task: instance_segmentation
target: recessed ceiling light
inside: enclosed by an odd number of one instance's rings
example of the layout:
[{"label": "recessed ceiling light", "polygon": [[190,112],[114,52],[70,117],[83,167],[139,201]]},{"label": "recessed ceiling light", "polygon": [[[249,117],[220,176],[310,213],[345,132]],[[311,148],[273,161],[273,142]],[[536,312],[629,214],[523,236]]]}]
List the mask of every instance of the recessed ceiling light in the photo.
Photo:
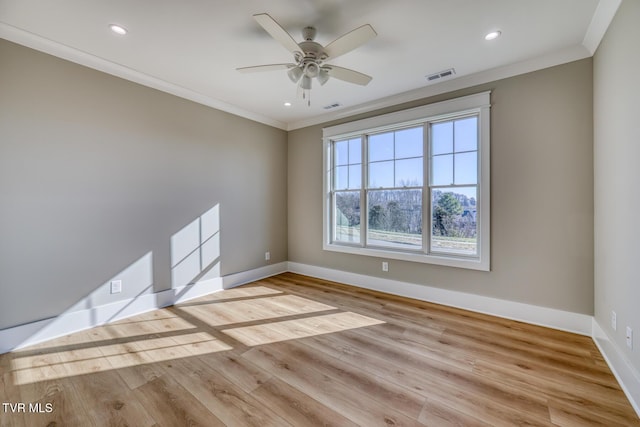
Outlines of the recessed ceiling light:
[{"label": "recessed ceiling light", "polygon": [[292,105],[291,102],[285,102],[284,105],[286,107],[290,107]]},{"label": "recessed ceiling light", "polygon": [[109,27],[111,30],[113,32],[119,35],[124,35],[128,33],[127,29],[119,25],[115,24],[110,24]]},{"label": "recessed ceiling light", "polygon": [[485,40],[493,40],[497,38],[501,35],[501,31],[497,30],[495,31],[493,31],[485,35]]}]

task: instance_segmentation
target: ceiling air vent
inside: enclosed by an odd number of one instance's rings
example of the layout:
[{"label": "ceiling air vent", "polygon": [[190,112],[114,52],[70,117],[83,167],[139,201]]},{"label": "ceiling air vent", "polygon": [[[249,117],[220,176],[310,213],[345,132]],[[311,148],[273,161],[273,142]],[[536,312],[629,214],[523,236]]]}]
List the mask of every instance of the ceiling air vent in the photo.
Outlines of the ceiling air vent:
[{"label": "ceiling air vent", "polygon": [[326,110],[332,109],[343,105],[337,102],[336,103],[330,104],[323,107]]},{"label": "ceiling air vent", "polygon": [[426,76],[428,82],[432,82],[455,75],[455,68],[451,68],[446,70],[429,75]]}]

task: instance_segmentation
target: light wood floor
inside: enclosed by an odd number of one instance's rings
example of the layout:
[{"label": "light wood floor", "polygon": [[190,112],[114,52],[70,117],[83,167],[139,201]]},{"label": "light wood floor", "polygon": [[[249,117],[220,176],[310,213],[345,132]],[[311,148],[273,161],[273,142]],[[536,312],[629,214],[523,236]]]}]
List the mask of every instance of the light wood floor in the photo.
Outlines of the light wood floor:
[{"label": "light wood floor", "polygon": [[416,426],[508,426],[521,425],[592,426],[636,426],[640,422],[590,338],[451,308],[378,293],[288,273],[240,287],[0,356],[0,401],[11,403],[39,404],[43,412],[50,403],[51,413],[0,412],[0,426],[223,426]]}]

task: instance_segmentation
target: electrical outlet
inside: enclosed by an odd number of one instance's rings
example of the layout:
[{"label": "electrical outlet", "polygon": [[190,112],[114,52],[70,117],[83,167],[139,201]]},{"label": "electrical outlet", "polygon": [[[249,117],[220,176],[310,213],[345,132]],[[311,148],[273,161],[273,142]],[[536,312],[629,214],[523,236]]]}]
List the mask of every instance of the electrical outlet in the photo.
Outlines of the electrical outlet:
[{"label": "electrical outlet", "polygon": [[617,329],[617,315],[615,311],[611,311],[611,327],[615,332]]},{"label": "electrical outlet", "polygon": [[633,349],[633,332],[631,328],[627,326],[626,329],[626,343],[629,348]]},{"label": "electrical outlet", "polygon": [[382,262],[382,271],[387,272],[389,271],[389,267],[388,262]]},{"label": "electrical outlet", "polygon": [[270,260],[270,252],[268,251],[266,252],[265,253],[265,260],[268,261]]},{"label": "electrical outlet", "polygon": [[111,290],[111,294],[121,293],[122,291],[122,280],[114,280],[110,282]]}]

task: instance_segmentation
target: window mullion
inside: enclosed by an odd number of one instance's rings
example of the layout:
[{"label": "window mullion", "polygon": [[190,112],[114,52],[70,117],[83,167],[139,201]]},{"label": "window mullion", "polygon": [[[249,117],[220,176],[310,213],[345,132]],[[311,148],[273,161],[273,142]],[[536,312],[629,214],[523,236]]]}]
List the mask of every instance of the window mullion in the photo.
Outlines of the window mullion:
[{"label": "window mullion", "polygon": [[337,225],[335,212],[336,210],[336,194],[334,190],[332,189],[330,193],[330,204],[331,202],[330,215],[331,232],[330,241],[335,243],[336,239],[336,227]]},{"label": "window mullion", "polygon": [[336,228],[337,224],[335,212],[337,208],[336,203],[335,176],[336,171],[335,160],[335,141],[331,141],[329,152],[329,161],[330,167],[329,178],[330,200],[330,209],[329,209],[331,234],[330,239],[331,243],[336,241]]},{"label": "window mullion", "polygon": [[431,168],[430,155],[431,151],[430,146],[430,127],[428,122],[424,124],[423,135],[423,182],[422,201],[423,205],[422,216],[422,249],[425,254],[428,254],[431,242],[431,189]]},{"label": "window mullion", "polygon": [[[329,215],[328,228],[329,226],[329,243],[335,243],[336,239],[335,208],[336,210],[335,189],[335,179],[333,175],[335,172],[334,156],[335,158],[335,141],[329,141],[329,152],[325,154],[329,168],[329,170],[324,172],[328,175],[329,199],[329,208],[327,211],[327,215]],[[327,197],[326,193],[324,197]]]},{"label": "window mullion", "polygon": [[368,215],[368,196],[367,192],[368,174],[368,170],[369,160],[367,155],[368,149],[368,140],[367,135],[361,135],[361,161],[362,163],[360,197],[360,201],[361,205],[360,210],[360,247],[366,247],[366,238],[368,227],[367,221]]},{"label": "window mullion", "polygon": [[453,170],[451,186],[455,185],[456,179],[456,131],[455,120],[452,125],[452,135],[453,139],[452,144],[452,166]]}]

